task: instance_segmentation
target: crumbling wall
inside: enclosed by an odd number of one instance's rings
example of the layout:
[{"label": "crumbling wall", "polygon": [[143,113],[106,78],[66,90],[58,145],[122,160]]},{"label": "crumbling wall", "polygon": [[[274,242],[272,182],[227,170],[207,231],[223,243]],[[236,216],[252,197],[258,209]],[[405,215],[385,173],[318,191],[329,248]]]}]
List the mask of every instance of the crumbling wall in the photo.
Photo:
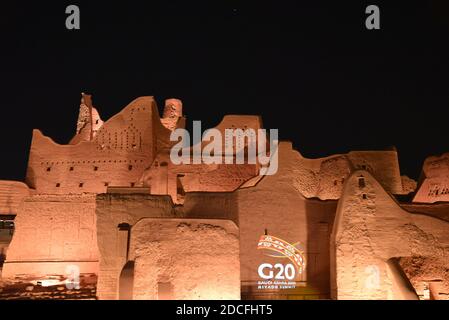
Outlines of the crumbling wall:
[{"label": "crumbling wall", "polygon": [[[331,261],[332,289],[333,297],[339,299],[402,299],[407,291],[406,286],[397,287],[398,283],[403,283],[391,270],[388,263],[392,259],[416,256],[430,257],[449,268],[449,223],[445,221],[425,215],[410,213],[402,209],[368,171],[355,171],[346,183],[342,197],[339,202],[331,240]],[[440,274],[442,281],[449,281],[446,275]]]},{"label": "crumbling wall", "polygon": [[24,199],[30,195],[31,191],[25,183],[17,181],[10,181],[0,180],[0,214],[16,214],[19,207]]},{"label": "crumbling wall", "polygon": [[82,97],[80,106],[79,115],[77,122],[76,134],[72,139],[69,144],[75,145],[83,141],[92,141],[95,137],[97,133],[102,126],[104,122],[102,121],[97,109],[93,107],[91,95],[86,94],[82,93]]},{"label": "crumbling wall", "polygon": [[[175,203],[181,204],[184,200],[184,194],[188,192],[228,192],[236,190],[242,184],[258,174],[258,164],[247,164],[247,157],[244,164],[236,164],[235,155],[237,148],[236,142],[234,140],[234,159],[233,164],[225,164],[223,159],[223,164],[193,164],[192,158],[189,164],[173,164],[170,158],[170,149],[168,148],[160,151],[149,169],[144,172],[142,179],[143,185],[151,188],[151,194],[160,195],[164,195],[169,194]],[[221,132],[223,138],[222,143],[223,149],[226,142],[225,129],[252,129],[256,131],[261,128],[261,122],[259,117],[255,116],[246,116],[228,115],[214,128]],[[169,107],[172,100],[167,101],[168,107],[166,123],[170,118],[170,113],[179,114],[178,110],[183,108],[179,104],[174,106],[173,109]],[[201,150],[211,142],[206,141],[201,141]],[[192,155],[193,146],[188,149]],[[193,137],[189,137],[191,138],[190,144],[193,144]]]},{"label": "crumbling wall", "polygon": [[184,128],[184,123],[180,126],[179,122],[183,122],[186,120],[183,116],[182,104],[181,100],[172,98],[172,99],[166,99],[163,113],[163,117],[161,118],[161,122],[163,126],[172,131],[179,127]]},{"label": "crumbling wall", "polygon": [[400,172],[397,152],[394,150],[385,150],[383,151],[352,151],[348,153],[348,158],[353,166],[354,170],[365,170],[371,173],[387,191],[393,194],[404,194],[404,190],[402,184],[402,179]]},{"label": "crumbling wall", "polygon": [[[402,180],[398,169],[396,152],[390,151],[349,153],[349,155],[338,155],[320,159],[305,159],[287,142],[280,142],[279,147],[279,169],[276,175],[253,179],[243,185],[237,192],[239,223],[241,234],[241,273],[242,281],[253,287],[259,278],[257,267],[264,262],[271,263],[275,261],[261,254],[256,250],[259,237],[267,230],[268,234],[278,237],[290,242],[300,242],[304,248],[308,262],[306,271],[299,280],[306,282],[307,289],[318,296],[326,297],[330,292],[329,284],[330,274],[329,241],[334,219],[337,202],[323,199],[339,199],[344,185],[351,173],[359,166],[369,168],[374,174],[378,172],[389,191],[402,193]],[[393,166],[384,173],[380,170],[384,164]]]},{"label": "crumbling wall", "polygon": [[97,204],[96,208],[98,245],[100,256],[100,262],[97,287],[97,296],[101,299],[117,299],[119,291],[119,279],[121,271],[128,260],[129,250],[129,231],[119,226],[128,225],[131,227],[137,223],[140,219],[151,217],[156,218],[172,218],[176,217],[171,200],[169,196],[154,196],[147,194],[113,194],[110,193],[97,195]]},{"label": "crumbling wall", "polygon": [[149,170],[145,173],[143,178],[144,184],[149,186],[151,190],[151,194],[160,195],[164,195],[169,194],[175,203],[182,204],[186,193],[191,192],[228,192],[236,190],[242,184],[257,175],[257,166],[249,164],[235,165],[237,164],[183,164],[177,165],[173,164],[167,155],[159,154]]},{"label": "crumbling wall", "polygon": [[[71,261],[80,264],[83,270],[96,270],[100,253],[98,292],[99,298],[118,298],[120,273],[137,249],[148,253],[144,240],[131,250],[129,241],[135,226],[142,219],[168,219],[161,223],[165,231],[163,240],[177,238],[179,234],[171,234],[170,225],[186,236],[197,234],[200,239],[210,231],[193,222],[189,225],[173,225],[175,219],[214,219],[231,220],[241,227],[240,257],[242,281],[252,284],[258,280],[257,268],[260,263],[273,260],[257,251],[257,241],[265,231],[293,243],[300,241],[308,258],[306,272],[300,278],[317,297],[329,295],[329,240],[337,202],[353,170],[364,169],[371,173],[387,191],[396,194],[404,194],[413,189],[413,181],[400,177],[396,151],[371,151],[355,152],[318,159],[306,159],[287,142],[279,144],[279,171],[275,176],[258,177],[258,165],[173,165],[169,158],[170,147],[174,144],[168,140],[172,129],[184,126],[181,101],[174,99],[167,100],[163,118],[160,120],[154,98],[142,97],[135,100],[119,113],[103,124],[88,95],[82,103],[76,135],[69,145],[58,145],[39,131],[34,131],[27,176],[28,183],[36,195],[26,198],[21,208],[19,204],[29,191],[24,185],[0,183],[0,206],[18,212],[17,229],[5,268],[6,274],[62,272],[62,267]],[[261,129],[261,117],[229,115],[216,128],[224,134],[225,129]],[[359,193],[351,215],[362,207],[369,215],[354,220],[369,225],[364,219],[377,213],[370,193]],[[337,274],[344,285],[360,272],[358,256],[342,255],[337,257],[340,264],[349,263],[355,271]],[[372,253],[370,241],[356,223],[348,223],[364,245],[360,249],[357,241],[354,246],[365,257]],[[377,257],[364,259],[374,265],[379,261],[380,274],[390,274],[384,260]],[[231,238],[223,233],[226,228],[214,228],[211,237],[219,237],[231,247]],[[147,268],[146,264],[152,257],[144,255],[136,263],[136,273]],[[115,193],[101,194],[95,200],[85,193],[101,193],[112,190],[114,186],[125,187]],[[365,295],[379,297],[392,296],[387,289]],[[204,249],[196,239],[191,239],[193,248]],[[353,288],[348,291],[343,287],[341,297],[351,296]],[[353,243],[337,249],[352,251]],[[233,259],[235,250],[223,259]],[[97,230],[93,218],[95,210],[97,214]],[[152,222],[142,229],[153,230]],[[387,286],[394,282],[387,275]],[[179,297],[191,297],[191,291]],[[225,250],[216,243],[218,251]],[[429,168],[428,178],[434,175]],[[188,280],[178,278],[181,284]],[[349,237],[348,243],[357,238]],[[199,297],[204,297],[202,288]],[[160,266],[169,266],[161,262]]]},{"label": "crumbling wall", "polygon": [[421,182],[412,202],[421,203],[426,203],[445,202],[449,201],[449,153],[446,153],[438,157],[436,156],[428,157],[425,161],[423,166]]},{"label": "crumbling wall", "polygon": [[145,218],[156,218],[173,219],[177,218],[190,219],[196,219],[201,218],[230,220],[236,218],[236,207],[232,193],[201,193],[187,194],[184,206],[175,206],[169,196],[159,196],[146,193],[139,193],[137,188],[125,190],[110,188],[110,193],[98,195],[96,208],[97,216],[97,233],[100,256],[100,265],[98,277],[97,293],[100,299],[117,299],[119,295],[119,277],[126,263],[131,259],[134,249],[130,249],[129,237],[133,236],[134,228],[138,221]]},{"label": "crumbling wall", "polygon": [[200,219],[160,219],[146,218],[139,221],[132,229],[131,250],[132,254],[131,259],[135,261],[133,297],[137,299],[174,299],[178,300],[187,299],[193,300],[208,299],[240,299],[240,272],[238,229],[234,223],[228,220]]},{"label": "crumbling wall", "polygon": [[66,275],[65,267],[70,264],[77,265],[82,273],[96,273],[98,269],[98,255],[95,216],[95,197],[87,195],[73,196],[53,196],[35,195],[25,198],[18,210],[15,222],[15,232],[9,248],[2,276],[6,278],[21,275],[31,275],[36,276],[56,274]]},{"label": "crumbling wall", "polygon": [[416,191],[417,187],[417,182],[413,179],[412,179],[405,175],[403,175],[402,177],[401,175],[403,192],[404,195],[411,194]]},{"label": "crumbling wall", "polygon": [[[312,198],[316,197],[322,200],[335,200],[340,198],[344,184],[350,173],[355,170],[362,169],[371,172],[388,191],[394,194],[407,194],[414,190],[412,181],[407,180],[400,175],[398,160],[396,151],[352,151],[345,155],[335,155],[324,158],[312,159],[308,159],[301,156],[299,152],[295,151],[297,165],[294,169],[295,172],[294,185],[297,190],[307,198]],[[406,182],[406,188],[403,187],[403,178]]]},{"label": "crumbling wall", "polygon": [[[290,243],[298,243],[305,253],[307,262],[305,273],[297,276],[296,281],[305,281],[305,286],[298,285],[298,289],[290,294],[301,295],[306,295],[316,298],[329,298],[329,237],[335,212],[335,201],[321,201],[317,199],[307,199],[295,187],[298,162],[298,154],[289,143],[280,143],[279,148],[279,169],[276,175],[263,177],[255,185],[242,188],[237,191],[238,208],[240,235],[240,247],[241,277],[244,291],[252,298],[264,295],[264,290],[257,290],[257,283],[260,279],[257,268],[263,263],[269,263],[273,264],[280,261],[275,258],[267,256],[257,248],[260,237],[266,231],[270,235],[280,238]],[[284,290],[279,290],[277,294],[282,295]]]},{"label": "crumbling wall", "polygon": [[96,193],[105,192],[108,186],[137,186],[143,172],[152,162],[157,152],[158,147],[164,147],[164,141],[168,143],[170,131],[161,125],[155,100],[151,97],[142,97],[133,101],[119,113],[104,123],[98,131],[92,141],[82,141],[73,145],[58,145],[48,137],[44,136],[40,131],[34,129],[27,174],[27,183],[39,193],[44,194],[78,194],[87,192]]}]

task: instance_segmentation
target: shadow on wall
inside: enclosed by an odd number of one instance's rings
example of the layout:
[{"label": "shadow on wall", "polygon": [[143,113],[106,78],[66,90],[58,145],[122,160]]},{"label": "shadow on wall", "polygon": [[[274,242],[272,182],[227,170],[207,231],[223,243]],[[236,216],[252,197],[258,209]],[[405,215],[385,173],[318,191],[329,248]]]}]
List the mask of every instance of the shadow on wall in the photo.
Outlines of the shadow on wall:
[{"label": "shadow on wall", "polygon": [[404,300],[419,300],[418,296],[415,289],[399,263],[400,258],[389,258],[386,263],[388,267],[388,271],[393,283],[392,287],[394,291],[395,296]]},{"label": "shadow on wall", "polygon": [[119,299],[122,300],[131,300],[133,299],[133,295],[134,273],[134,265],[135,265],[134,261],[128,261],[123,268],[120,275],[119,284]]},{"label": "shadow on wall", "polygon": [[311,199],[305,201],[307,228],[307,243],[306,250],[307,256],[306,277],[309,294],[315,296],[315,299],[330,299],[330,252],[329,243],[336,211],[337,201],[330,200],[326,201]]},{"label": "shadow on wall", "polygon": [[6,258],[6,256],[4,252],[3,253],[3,248],[0,248],[0,270],[3,266],[3,264]]}]

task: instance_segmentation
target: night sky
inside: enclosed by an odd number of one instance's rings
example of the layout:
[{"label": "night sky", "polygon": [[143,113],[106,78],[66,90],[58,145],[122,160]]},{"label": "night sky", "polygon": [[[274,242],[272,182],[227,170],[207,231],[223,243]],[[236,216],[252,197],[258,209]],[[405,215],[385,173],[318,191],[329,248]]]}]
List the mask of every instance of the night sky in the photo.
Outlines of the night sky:
[{"label": "night sky", "polygon": [[[448,1],[321,1],[261,2],[237,1],[179,2],[138,1],[11,1],[0,5],[1,156],[0,179],[24,180],[32,130],[38,128],[59,143],[67,143],[75,132],[81,92],[93,93],[93,101],[105,121],[139,96],[154,95],[161,110],[165,98],[175,97],[182,100],[189,127],[193,120],[203,120],[203,128],[215,126],[225,114],[256,114],[262,116],[265,128],[279,128],[280,139],[293,141],[294,145],[304,156],[313,158],[356,150],[379,150],[392,146],[397,147],[402,173],[417,179],[426,156],[449,152],[449,5]],[[365,26],[367,4],[378,4],[381,15],[381,30],[367,30]],[[67,30],[65,7],[76,3],[81,9],[81,30]]]}]

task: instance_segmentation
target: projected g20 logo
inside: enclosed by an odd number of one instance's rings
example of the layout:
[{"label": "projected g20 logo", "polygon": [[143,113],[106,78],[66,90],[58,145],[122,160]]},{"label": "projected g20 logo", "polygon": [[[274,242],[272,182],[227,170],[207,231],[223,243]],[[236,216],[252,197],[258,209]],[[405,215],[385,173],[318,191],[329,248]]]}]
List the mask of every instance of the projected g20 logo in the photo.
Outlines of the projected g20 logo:
[{"label": "projected g20 logo", "polygon": [[299,247],[299,243],[291,244],[279,238],[268,235],[262,235],[258,243],[257,249],[266,251],[266,256],[288,261],[288,263],[281,263],[281,262],[273,264],[269,263],[263,263],[259,265],[258,270],[259,277],[264,280],[258,282],[259,289],[290,289],[296,287],[296,282],[293,281],[298,275],[304,272],[306,265],[305,253]]},{"label": "projected g20 logo", "polygon": [[[285,265],[280,263],[275,264],[274,267],[272,264],[266,263],[262,263],[264,264],[259,265],[258,272],[259,276],[264,279],[272,279],[283,280],[287,279],[288,280],[292,280],[294,279],[296,275],[296,271],[293,265],[289,263],[289,264]],[[274,268],[276,271],[275,273],[273,270]]]}]

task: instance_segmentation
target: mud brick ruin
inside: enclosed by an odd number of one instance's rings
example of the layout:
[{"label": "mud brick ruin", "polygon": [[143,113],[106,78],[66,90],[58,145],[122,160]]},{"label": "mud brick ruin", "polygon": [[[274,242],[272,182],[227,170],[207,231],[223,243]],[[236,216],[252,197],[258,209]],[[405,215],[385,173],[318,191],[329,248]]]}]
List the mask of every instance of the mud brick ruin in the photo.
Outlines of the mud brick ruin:
[{"label": "mud brick ruin", "polygon": [[[280,141],[278,150],[279,168],[275,175],[259,176],[259,166],[250,164],[193,164],[175,165],[170,161],[171,131],[185,126],[182,103],[176,99],[167,100],[161,117],[153,97],[139,97],[106,122],[102,120],[89,95],[83,93],[75,135],[67,145],[58,144],[38,130],[33,131],[26,181],[0,181],[0,281],[14,281],[21,278],[44,279],[53,276],[66,276],[66,266],[77,265],[82,275],[97,276],[95,296],[100,299],[244,299],[280,298],[299,299],[449,299],[449,154],[426,159],[419,183],[401,174],[396,150],[372,151],[357,151],[316,159],[306,159],[286,141]],[[302,284],[291,290],[258,290],[258,265],[275,259],[261,254],[257,247],[260,236],[266,233],[301,244],[307,260],[307,268],[297,281]],[[227,115],[216,128],[222,132],[227,128],[258,129],[262,126],[260,116]],[[377,278],[372,282],[373,269]]]}]

